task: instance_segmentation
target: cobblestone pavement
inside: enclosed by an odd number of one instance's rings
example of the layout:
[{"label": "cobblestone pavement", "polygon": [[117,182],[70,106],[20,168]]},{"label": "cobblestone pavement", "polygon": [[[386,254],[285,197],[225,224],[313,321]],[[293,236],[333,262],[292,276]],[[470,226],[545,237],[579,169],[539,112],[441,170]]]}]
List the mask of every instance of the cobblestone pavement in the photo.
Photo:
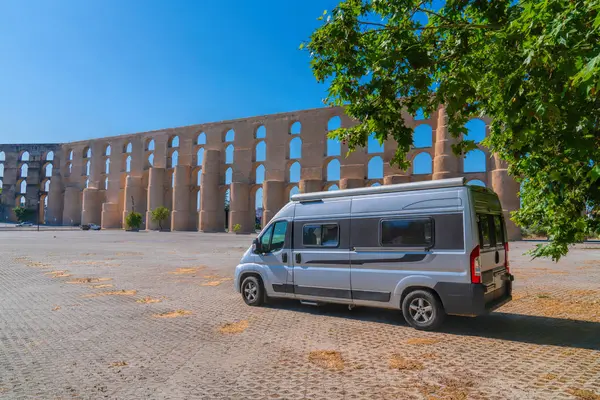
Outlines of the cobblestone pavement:
[{"label": "cobblestone pavement", "polygon": [[491,315],[477,319],[449,317],[442,332],[426,333],[408,328],[397,311],[357,308],[351,311],[341,306],[310,307],[289,300],[261,308],[248,307],[233,289],[231,279],[236,264],[252,237],[217,234],[102,231],[98,232],[0,232],[0,399],[140,399],[251,398],[278,399],[497,399],[600,398],[600,245],[581,245],[557,264],[521,255],[532,243],[512,243],[511,262],[516,277],[515,300]]}]

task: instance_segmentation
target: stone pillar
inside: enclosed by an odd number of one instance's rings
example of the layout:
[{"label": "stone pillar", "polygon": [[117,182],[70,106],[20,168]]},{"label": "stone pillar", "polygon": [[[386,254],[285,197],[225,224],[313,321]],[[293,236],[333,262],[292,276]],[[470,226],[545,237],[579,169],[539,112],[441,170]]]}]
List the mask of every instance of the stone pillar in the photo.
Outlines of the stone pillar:
[{"label": "stone pillar", "polygon": [[102,229],[120,228],[122,226],[120,216],[118,203],[102,203],[101,225]]},{"label": "stone pillar", "polygon": [[506,162],[500,160],[499,155],[494,155],[496,168],[491,171],[491,184],[492,188],[497,194],[500,200],[502,207],[507,230],[508,239],[512,241],[517,240],[521,240],[521,230],[510,218],[510,212],[520,209],[520,202],[517,194],[519,190],[519,184],[508,173]]},{"label": "stone pillar", "polygon": [[447,118],[445,107],[440,107],[438,111],[437,125],[435,135],[435,156],[433,162],[433,171],[432,178],[433,180],[450,178],[458,176],[458,158],[453,154],[451,146],[458,141],[449,134],[447,126]]},{"label": "stone pillar", "polygon": [[69,186],[65,188],[64,199],[63,222],[64,225],[73,225],[80,224],[82,212],[81,211],[81,201],[82,195],[81,190],[77,187],[73,186]]},{"label": "stone pillar", "polygon": [[81,221],[82,224],[90,224],[92,223],[97,224],[101,223],[101,214],[102,202],[104,195],[104,191],[94,188],[85,188],[83,191],[82,212]]},{"label": "stone pillar", "polygon": [[359,188],[364,187],[364,179],[348,178],[342,178],[339,183],[340,183],[340,189],[346,189]]},{"label": "stone pillar", "polygon": [[175,184],[173,190],[172,198],[173,210],[171,216],[171,231],[185,231],[192,230],[195,223],[191,220],[190,203],[190,174],[191,176],[190,166],[179,165],[174,168],[174,178]]},{"label": "stone pillar", "polygon": [[151,230],[158,229],[158,223],[152,221],[151,215],[151,211],[156,208],[164,205],[164,190],[165,168],[161,168],[151,167],[149,170],[149,181],[147,197],[146,229]]},{"label": "stone pillar", "polygon": [[231,192],[230,210],[229,227],[229,231],[233,233],[233,227],[238,223],[241,227],[240,233],[251,233],[254,229],[254,224],[250,224],[250,218],[253,214],[249,211],[249,202],[250,198],[249,187],[247,183],[234,182],[230,184]]},{"label": "stone pillar", "polygon": [[50,190],[48,194],[48,206],[46,219],[50,225],[59,225],[63,224],[63,219],[64,197],[63,193],[64,189],[62,179],[59,168],[53,168],[53,174],[50,185]]},{"label": "stone pillar", "polygon": [[220,191],[220,177],[221,155],[219,150],[205,150],[202,171],[201,208],[199,219],[199,224],[201,232],[220,232],[224,231],[224,209]]},{"label": "stone pillar", "polygon": [[272,180],[263,182],[263,200],[264,206],[262,223],[264,227],[282,207],[286,204],[285,191],[285,182]]},{"label": "stone pillar", "polygon": [[322,191],[322,181],[318,180],[314,180],[302,179],[304,180],[300,180],[299,189],[301,194],[302,193],[309,193]]},{"label": "stone pillar", "polygon": [[[135,208],[135,211],[143,215],[145,207],[144,206],[143,195],[142,178],[140,177],[127,176],[126,179],[124,199],[125,202],[122,217],[122,226],[126,227],[125,220],[126,216]],[[135,203],[135,206],[132,202],[132,196]]]},{"label": "stone pillar", "polygon": [[405,183],[409,183],[410,181],[410,177],[409,175],[397,174],[398,175],[393,175],[385,176],[384,179],[384,185],[398,184]]}]

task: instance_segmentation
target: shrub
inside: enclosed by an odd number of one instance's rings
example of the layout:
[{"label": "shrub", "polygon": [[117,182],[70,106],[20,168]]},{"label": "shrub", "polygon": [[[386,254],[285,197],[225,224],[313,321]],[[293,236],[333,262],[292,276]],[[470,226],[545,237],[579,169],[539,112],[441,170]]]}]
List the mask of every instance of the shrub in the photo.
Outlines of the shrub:
[{"label": "shrub", "polygon": [[163,206],[160,206],[151,211],[151,215],[152,221],[157,222],[159,225],[159,229],[162,230],[162,222],[168,219],[170,213],[169,209]]},{"label": "shrub", "polygon": [[27,209],[23,207],[19,206],[19,207],[12,208],[14,212],[19,223],[20,222],[24,222],[30,220],[34,213],[33,210]]},{"label": "shrub", "polygon": [[126,217],[125,221],[128,228],[131,229],[139,229],[142,223],[142,216],[140,213],[134,212],[130,212]]}]

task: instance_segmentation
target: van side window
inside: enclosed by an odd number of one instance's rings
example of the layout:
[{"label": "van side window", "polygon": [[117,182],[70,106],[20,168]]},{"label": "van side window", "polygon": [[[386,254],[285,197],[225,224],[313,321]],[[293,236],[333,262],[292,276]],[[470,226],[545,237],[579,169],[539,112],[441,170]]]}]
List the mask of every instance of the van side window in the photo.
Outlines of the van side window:
[{"label": "van side window", "polygon": [[504,236],[504,228],[503,221],[502,217],[498,215],[494,215],[493,217],[494,223],[495,239],[497,247],[498,246],[503,246],[505,241]]},{"label": "van side window", "polygon": [[431,247],[433,244],[433,225],[431,219],[427,218],[422,218],[418,219],[408,219],[386,220],[382,220],[380,226],[381,246],[406,247],[416,246],[421,247]]},{"label": "van side window", "polygon": [[477,214],[478,220],[478,226],[480,242],[481,247],[485,248],[489,248],[492,244],[492,229],[491,231],[492,226],[490,223],[490,216],[485,214]]},{"label": "van side window", "polygon": [[266,253],[272,252],[283,248],[284,246],[287,227],[287,221],[278,221],[267,229],[260,239],[263,252]]},{"label": "van side window", "polygon": [[309,247],[319,246],[328,247],[337,247],[339,244],[339,228],[337,224],[321,224],[317,225],[303,225],[303,245]]}]

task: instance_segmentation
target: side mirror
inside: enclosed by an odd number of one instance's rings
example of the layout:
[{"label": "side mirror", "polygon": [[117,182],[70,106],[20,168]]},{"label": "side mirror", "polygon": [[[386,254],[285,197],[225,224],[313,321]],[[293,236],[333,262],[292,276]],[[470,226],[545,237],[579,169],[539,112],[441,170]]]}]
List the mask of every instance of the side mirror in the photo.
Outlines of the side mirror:
[{"label": "side mirror", "polygon": [[253,241],[253,249],[254,253],[259,254],[263,253],[262,252],[262,247],[261,243],[258,238],[255,238]]}]

